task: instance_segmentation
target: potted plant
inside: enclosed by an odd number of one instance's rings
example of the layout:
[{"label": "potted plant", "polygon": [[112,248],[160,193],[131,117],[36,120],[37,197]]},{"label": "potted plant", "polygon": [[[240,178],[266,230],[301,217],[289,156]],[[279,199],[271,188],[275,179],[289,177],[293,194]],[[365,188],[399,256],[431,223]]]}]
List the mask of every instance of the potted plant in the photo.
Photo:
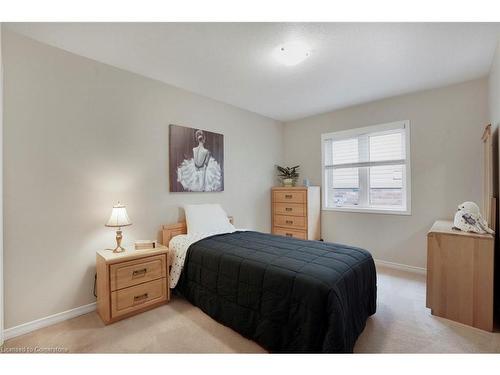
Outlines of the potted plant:
[{"label": "potted plant", "polygon": [[300,166],[288,167],[282,167],[278,165],[277,164],[277,169],[279,173],[278,175],[281,179],[283,186],[289,187],[291,186],[295,186],[295,184],[299,176],[298,170]]}]

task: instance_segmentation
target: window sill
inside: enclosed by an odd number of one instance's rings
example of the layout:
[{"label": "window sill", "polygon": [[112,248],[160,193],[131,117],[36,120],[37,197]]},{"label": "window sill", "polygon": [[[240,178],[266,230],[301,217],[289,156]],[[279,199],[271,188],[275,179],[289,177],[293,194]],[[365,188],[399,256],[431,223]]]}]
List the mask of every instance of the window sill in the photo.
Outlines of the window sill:
[{"label": "window sill", "polygon": [[411,209],[405,210],[386,209],[380,208],[366,208],[344,207],[323,207],[322,210],[325,211],[352,212],[350,213],[365,213],[382,214],[399,215],[410,216],[411,214]]}]

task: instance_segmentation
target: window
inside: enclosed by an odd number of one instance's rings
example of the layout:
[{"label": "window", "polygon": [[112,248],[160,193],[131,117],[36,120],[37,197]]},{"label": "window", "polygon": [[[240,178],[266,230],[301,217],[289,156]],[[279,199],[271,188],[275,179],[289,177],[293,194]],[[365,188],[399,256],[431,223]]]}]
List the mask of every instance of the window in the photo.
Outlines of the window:
[{"label": "window", "polygon": [[400,121],[392,123],[326,134],[322,134],[322,145],[323,193],[323,209],[345,211],[407,214],[411,214],[410,132],[409,121]]}]

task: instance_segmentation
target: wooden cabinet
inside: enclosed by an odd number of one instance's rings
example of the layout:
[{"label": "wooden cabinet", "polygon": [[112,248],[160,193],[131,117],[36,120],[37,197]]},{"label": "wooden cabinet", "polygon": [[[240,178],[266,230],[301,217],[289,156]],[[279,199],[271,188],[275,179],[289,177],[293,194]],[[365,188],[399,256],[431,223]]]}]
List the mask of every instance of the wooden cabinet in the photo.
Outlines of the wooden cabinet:
[{"label": "wooden cabinet", "polygon": [[109,250],[98,251],[96,257],[97,279],[97,311],[103,321],[107,324],[158,306],[169,301],[170,293],[168,279],[169,260],[167,247],[161,246],[154,249],[146,250],[131,250],[121,253],[114,253]]},{"label": "wooden cabinet", "polygon": [[493,330],[494,244],[494,237],[488,234],[483,235],[452,229],[453,225],[452,221],[436,221],[428,234],[427,267],[427,301],[426,306],[431,309],[432,314],[478,328],[489,331]]},{"label": "wooden cabinet", "polygon": [[311,240],[318,240],[321,238],[320,229],[320,189],[317,185],[308,187],[276,187],[272,188],[272,233],[285,236]]}]

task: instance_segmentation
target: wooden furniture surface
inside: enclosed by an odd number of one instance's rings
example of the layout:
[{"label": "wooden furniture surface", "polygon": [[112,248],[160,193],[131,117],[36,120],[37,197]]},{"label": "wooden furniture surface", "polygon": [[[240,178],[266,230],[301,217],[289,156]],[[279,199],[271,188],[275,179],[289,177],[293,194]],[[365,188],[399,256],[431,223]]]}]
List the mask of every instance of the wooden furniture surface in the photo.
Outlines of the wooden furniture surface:
[{"label": "wooden furniture surface", "polygon": [[483,145],[483,172],[484,170],[483,179],[483,207],[482,211],[485,219],[491,228],[496,231],[497,209],[497,204],[495,184],[496,182],[494,178],[498,169],[498,160],[497,145],[494,139],[491,128],[491,123],[485,127],[482,137]]},{"label": "wooden furniture surface", "polygon": [[96,287],[97,295],[97,311],[103,321],[107,324],[153,308],[168,302],[170,295],[168,279],[169,259],[168,248],[161,245],[155,249],[139,250],[130,250],[120,253],[114,253],[110,250],[98,251],[96,255],[97,283]]},{"label": "wooden furniture surface", "polygon": [[428,233],[427,268],[427,283],[426,306],[431,309],[433,315],[445,318],[488,331],[493,331],[493,325],[494,245],[494,236],[487,234],[480,234],[464,232],[454,229],[452,221],[436,221]]},{"label": "wooden furniture surface", "polygon": [[273,187],[271,191],[272,203],[272,233],[274,234],[297,238],[311,240],[320,240],[321,236],[320,231],[320,189],[317,185],[307,187]]}]

